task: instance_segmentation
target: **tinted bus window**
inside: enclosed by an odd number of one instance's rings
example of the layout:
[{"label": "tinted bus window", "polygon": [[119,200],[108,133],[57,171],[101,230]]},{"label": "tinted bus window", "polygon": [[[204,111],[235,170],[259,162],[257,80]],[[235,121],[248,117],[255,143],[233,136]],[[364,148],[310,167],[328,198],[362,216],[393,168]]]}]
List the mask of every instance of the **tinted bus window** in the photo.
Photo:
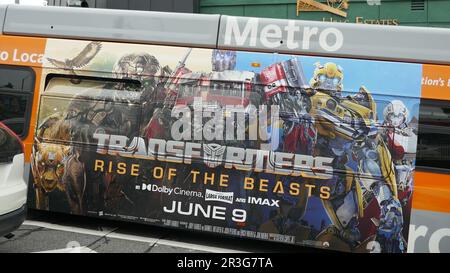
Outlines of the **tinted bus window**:
[{"label": "tinted bus window", "polygon": [[13,130],[18,136],[25,137],[27,134],[29,116],[32,103],[34,84],[34,72],[29,69],[19,67],[5,66],[0,66],[0,121]]},{"label": "tinted bus window", "polygon": [[450,169],[450,101],[422,100],[420,107],[419,131],[417,151],[417,166],[441,168]]},{"label": "tinted bus window", "polygon": [[[139,85],[108,81],[107,80],[77,79],[76,81],[64,78],[52,78],[49,82],[41,99],[38,122],[37,136],[39,140],[62,142],[69,142],[83,144],[88,144],[94,141],[94,134],[103,132],[108,130],[117,134],[128,134],[130,130],[137,131],[139,127],[140,97]],[[130,121],[123,121],[121,113],[125,113]],[[59,129],[56,132],[47,129],[52,126]]]}]

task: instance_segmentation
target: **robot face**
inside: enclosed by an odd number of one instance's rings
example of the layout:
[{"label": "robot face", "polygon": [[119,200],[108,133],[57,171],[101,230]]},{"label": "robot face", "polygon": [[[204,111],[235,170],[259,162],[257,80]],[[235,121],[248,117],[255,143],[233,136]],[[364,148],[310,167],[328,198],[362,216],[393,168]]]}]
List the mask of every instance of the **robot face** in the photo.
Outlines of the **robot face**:
[{"label": "robot face", "polygon": [[336,77],[329,77],[324,75],[320,75],[319,80],[320,81],[322,85],[337,86],[341,81],[341,79]]},{"label": "robot face", "polygon": [[236,52],[234,51],[220,50],[214,50],[212,56],[212,65],[213,71],[215,71],[234,70],[236,65]]},{"label": "robot face", "polygon": [[159,63],[154,56],[152,56],[146,53],[142,53],[136,54],[134,53],[123,56],[115,65],[113,69],[113,72],[116,78],[130,79],[139,80],[148,80],[152,79],[159,69]]},{"label": "robot face", "polygon": [[329,77],[326,75],[323,74],[319,76],[319,87],[323,89],[332,90],[338,90],[338,86],[340,85],[341,81],[342,80],[338,77]]},{"label": "robot face", "polygon": [[390,113],[387,118],[390,123],[395,127],[399,127],[405,121],[405,117],[402,115],[397,115],[394,113]]},{"label": "robot face", "polygon": [[388,104],[384,110],[383,115],[384,115],[385,123],[389,124],[395,127],[399,127],[405,123],[406,123],[409,114],[407,109],[405,105],[401,101],[397,100],[394,100]]},{"label": "robot face", "polygon": [[333,63],[327,63],[323,66],[318,63],[316,63],[315,77],[317,85],[316,87],[320,89],[334,91],[341,91],[342,87],[343,72],[341,67]]}]

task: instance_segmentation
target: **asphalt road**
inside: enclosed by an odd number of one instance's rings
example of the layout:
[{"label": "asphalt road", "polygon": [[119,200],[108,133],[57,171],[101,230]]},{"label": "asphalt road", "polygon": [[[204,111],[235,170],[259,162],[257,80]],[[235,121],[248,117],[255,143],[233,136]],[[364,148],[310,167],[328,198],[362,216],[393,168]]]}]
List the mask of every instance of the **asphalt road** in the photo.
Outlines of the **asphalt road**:
[{"label": "asphalt road", "polygon": [[245,252],[318,252],[322,251],[298,246],[217,235],[187,231],[130,223],[53,213],[30,210],[26,221],[14,234],[15,236],[9,239],[0,238],[0,253],[58,252],[71,253],[83,252],[102,253],[203,253],[207,252],[218,253],[230,252],[234,253]]}]

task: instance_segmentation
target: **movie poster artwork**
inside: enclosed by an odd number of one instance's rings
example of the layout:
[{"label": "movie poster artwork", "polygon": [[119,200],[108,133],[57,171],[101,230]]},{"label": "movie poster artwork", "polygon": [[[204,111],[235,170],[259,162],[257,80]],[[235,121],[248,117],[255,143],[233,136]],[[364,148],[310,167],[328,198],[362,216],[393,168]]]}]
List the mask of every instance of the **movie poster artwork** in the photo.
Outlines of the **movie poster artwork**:
[{"label": "movie poster artwork", "polygon": [[352,252],[406,252],[417,137],[417,126],[422,66],[414,64],[191,48],[60,40],[50,39],[47,44],[39,112],[35,143],[32,158],[33,185],[29,193],[29,205],[34,208],[254,238]]}]

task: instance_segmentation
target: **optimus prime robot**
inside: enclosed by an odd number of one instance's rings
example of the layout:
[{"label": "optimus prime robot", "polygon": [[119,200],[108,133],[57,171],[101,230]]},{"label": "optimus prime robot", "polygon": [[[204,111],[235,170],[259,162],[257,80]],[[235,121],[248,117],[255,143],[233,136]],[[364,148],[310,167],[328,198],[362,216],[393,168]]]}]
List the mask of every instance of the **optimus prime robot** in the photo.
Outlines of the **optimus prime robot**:
[{"label": "optimus prime robot", "polygon": [[[376,105],[371,93],[362,85],[358,93],[353,96],[342,97],[344,71],[334,63],[317,64],[313,77],[307,85],[300,66],[294,59],[273,65],[261,71],[261,82],[267,86],[265,92],[268,104],[279,105],[284,135],[284,146],[279,148],[287,152],[311,154],[317,156],[333,157],[333,179],[318,182],[331,187],[331,199],[321,201],[332,224],[314,238],[336,248],[349,251],[367,251],[368,241],[378,241],[383,252],[401,252],[405,250],[401,234],[403,222],[402,208],[398,199],[397,184],[390,152],[386,143],[376,129]],[[358,226],[359,219],[365,217],[364,198],[370,192],[377,201],[381,212],[375,221],[378,226],[376,233],[364,242],[360,241],[361,236]],[[307,199],[291,200],[284,198],[285,203],[291,202],[291,206],[285,206],[285,212],[281,211],[277,218],[285,219],[284,224],[289,225],[302,219],[306,207]],[[350,168],[352,161],[354,168]]]},{"label": "optimus prime robot", "polygon": [[[271,148],[275,151],[279,150],[285,152],[312,155],[317,141],[317,131],[313,124],[313,120],[309,112],[311,109],[308,86],[301,67],[298,63],[297,59],[292,59],[287,61],[274,64],[262,70],[260,77],[261,83],[265,86],[264,91],[264,99],[266,104],[271,108],[278,107],[280,120],[271,124],[272,142]],[[304,234],[309,234],[310,230],[307,226],[298,224],[299,220],[302,216],[307,204],[307,196],[301,196],[299,198],[291,197],[286,194],[281,194],[276,197],[281,199],[279,211],[271,220],[261,225],[260,230],[266,232],[271,232],[295,235],[299,241],[309,238]],[[276,181],[282,180],[286,187],[289,182],[289,178],[285,176],[277,177]],[[305,187],[300,190],[306,192]]]},{"label": "optimus prime robot", "polygon": [[[224,118],[227,114],[226,106],[232,105],[248,119],[249,114],[247,106],[251,104],[259,106],[260,92],[254,92],[254,89],[259,87],[255,83],[258,75],[254,72],[233,70],[236,62],[236,52],[220,50],[214,50],[212,54],[212,63],[213,71],[208,73],[202,72],[194,72],[185,67],[185,63],[191,52],[190,48],[173,71],[170,81],[166,83],[165,88],[166,97],[161,108],[157,108],[147,126],[144,134],[146,138],[155,138],[172,139],[171,126],[174,120],[172,113],[173,108],[178,106],[189,107],[193,113],[195,107],[201,105],[204,116],[207,112],[216,113],[221,110]],[[205,186],[201,184],[193,184],[184,180],[189,181],[190,166],[180,166],[168,163],[166,168],[171,166],[178,168],[178,174],[175,181],[162,181],[164,185],[173,186],[173,183],[198,190]],[[221,128],[224,133],[223,139],[215,139],[204,145],[205,153],[211,148],[216,148],[223,145],[238,146],[245,145],[242,140],[226,139],[225,128]],[[193,120],[192,125],[192,135],[196,134],[198,130],[205,130],[208,123],[204,120]],[[239,130],[246,132],[247,128],[237,128],[243,126],[248,122],[239,122],[235,120],[233,124],[235,132]],[[245,192],[241,187],[234,189],[240,185],[234,183],[229,190],[242,191],[239,196],[244,196]],[[226,125],[219,122],[214,125],[214,130],[220,130],[220,126]],[[246,146],[257,145],[254,143],[246,143]],[[199,141],[192,138],[191,142]],[[160,203],[164,202],[162,197]]]},{"label": "optimus prime robot", "polygon": [[[162,107],[156,109],[150,121],[146,127],[144,135],[148,138],[162,138],[169,139],[170,137],[172,119],[171,112],[175,106],[187,106],[192,108],[195,103],[201,103],[204,107],[203,111],[210,111],[214,112],[217,109],[221,109],[228,105],[240,106],[245,110],[248,105],[252,103],[259,103],[259,92],[254,92],[255,84],[258,75],[255,72],[231,70],[235,68],[236,56],[235,52],[220,50],[214,50],[212,56],[212,62],[213,72],[208,73],[200,72],[193,72],[185,67],[185,63],[192,50],[190,48],[174,70],[165,85],[165,98]],[[235,123],[235,127],[243,124]],[[230,145],[229,140],[226,144]]]}]

